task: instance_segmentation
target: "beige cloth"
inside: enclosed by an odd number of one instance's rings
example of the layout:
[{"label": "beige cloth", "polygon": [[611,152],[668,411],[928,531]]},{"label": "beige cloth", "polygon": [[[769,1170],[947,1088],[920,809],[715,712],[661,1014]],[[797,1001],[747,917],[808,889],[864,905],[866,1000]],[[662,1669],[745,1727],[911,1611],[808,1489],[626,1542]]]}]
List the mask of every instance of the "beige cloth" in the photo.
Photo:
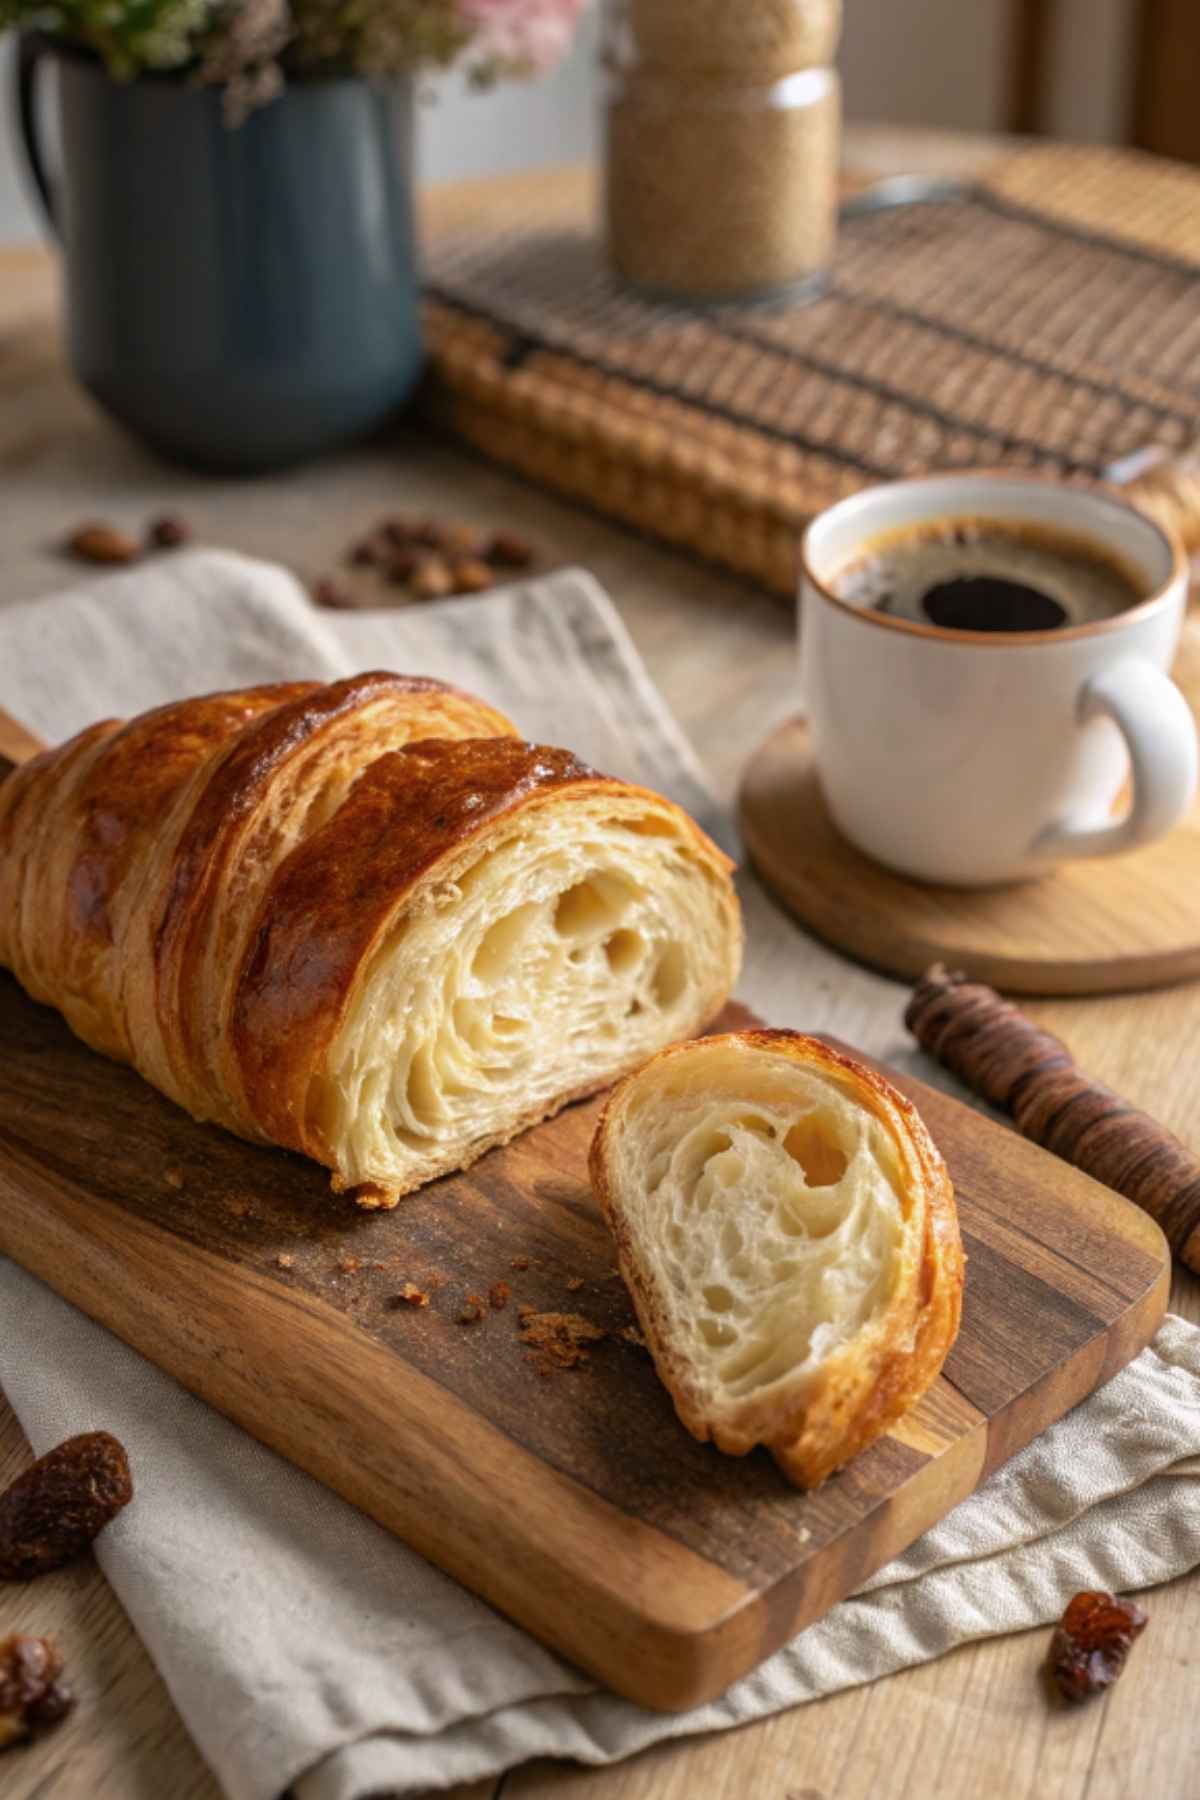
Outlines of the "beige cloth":
[{"label": "beige cloth", "polygon": [[[298,1800],[356,1800],[452,1785],[545,1753],[607,1763],[660,1740],[743,1722],[934,1657],[965,1641],[1047,1622],[1078,1587],[1143,1588],[1200,1562],[1200,1331],[1173,1318],[1134,1365],[1049,1431],[893,1564],[716,1703],[684,1717],[656,1716],[602,1691],[336,1497],[264,1449],[13,1265],[0,1261],[0,1379],[38,1452],[71,1432],[103,1425],[130,1447],[138,1499],[98,1543],[101,1562],[167,1682],[182,1715],[232,1800],[271,1800],[293,1783]],[[234,557],[199,552],[0,615],[0,702],[49,737],[60,737],[103,713],[128,713],[181,693],[268,678],[387,666],[442,675],[477,690],[512,714],[531,735],[567,743],[600,766],[658,784],[718,829],[697,763],[656,697],[610,605],[589,578],[573,572],[485,598],[392,614],[318,614],[284,573]],[[743,995],[778,1023],[852,1032],[864,1049],[934,1074],[903,1042],[899,986],[855,968],[799,934],[744,880],[750,955]]]}]

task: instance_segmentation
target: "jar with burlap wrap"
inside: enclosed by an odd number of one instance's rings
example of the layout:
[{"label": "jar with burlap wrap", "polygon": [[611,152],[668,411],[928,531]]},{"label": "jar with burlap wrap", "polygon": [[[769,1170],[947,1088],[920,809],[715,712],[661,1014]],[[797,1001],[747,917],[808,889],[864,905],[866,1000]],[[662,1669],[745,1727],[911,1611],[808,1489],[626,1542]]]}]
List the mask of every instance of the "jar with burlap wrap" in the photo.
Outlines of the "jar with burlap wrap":
[{"label": "jar with burlap wrap", "polygon": [[840,133],[840,85],[832,63],[840,34],[841,0],[610,0],[603,56],[606,80],[605,222],[610,262],[621,276],[644,291],[688,301],[711,302],[772,296],[817,283],[833,257]]}]

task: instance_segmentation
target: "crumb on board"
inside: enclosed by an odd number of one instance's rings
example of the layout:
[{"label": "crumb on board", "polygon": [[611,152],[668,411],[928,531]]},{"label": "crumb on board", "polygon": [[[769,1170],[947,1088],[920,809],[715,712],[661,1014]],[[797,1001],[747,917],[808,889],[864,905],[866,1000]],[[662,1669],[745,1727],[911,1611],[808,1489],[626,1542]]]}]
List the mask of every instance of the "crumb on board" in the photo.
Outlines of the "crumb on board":
[{"label": "crumb on board", "polygon": [[288,1269],[292,1267],[294,1263],[294,1257],[291,1253],[281,1252],[276,1255],[275,1261],[277,1266],[282,1269]]},{"label": "crumb on board", "polygon": [[520,1271],[528,1269],[530,1265],[530,1258],[526,1255],[523,1254],[512,1257],[510,1266],[513,1270]]},{"label": "crumb on board", "polygon": [[511,1293],[510,1284],[504,1280],[497,1280],[488,1290],[488,1300],[493,1310],[502,1310],[507,1306]]},{"label": "crumb on board", "polygon": [[359,1271],[362,1265],[359,1257],[349,1254],[343,1254],[337,1259],[336,1268],[340,1273],[355,1273]]},{"label": "crumb on board", "polygon": [[536,1314],[537,1308],[531,1303],[526,1302],[518,1304],[517,1313],[519,1318],[524,1319]]},{"label": "crumb on board", "polygon": [[163,1180],[169,1188],[179,1191],[184,1187],[185,1181],[183,1170],[177,1166],[171,1166],[165,1170]]},{"label": "crumb on board", "polygon": [[457,1323],[465,1325],[480,1322],[486,1315],[487,1308],[481,1295],[472,1292],[467,1294],[464,1306],[458,1316]]},{"label": "crumb on board", "polygon": [[601,1341],[607,1336],[606,1330],[577,1314],[520,1310],[521,1314],[519,1332],[523,1345],[535,1353],[535,1363],[541,1373],[543,1364],[546,1369],[578,1367],[589,1360],[588,1345]]},{"label": "crumb on board", "polygon": [[404,1306],[414,1308],[423,1308],[429,1305],[429,1294],[411,1281],[406,1281],[392,1297],[390,1304],[395,1307]]},{"label": "crumb on board", "polygon": [[572,1292],[578,1292],[585,1286],[584,1278],[580,1276],[572,1276],[567,1279],[566,1284],[567,1289]]},{"label": "crumb on board", "polygon": [[642,1332],[636,1327],[632,1325],[628,1325],[621,1328],[616,1335],[623,1341],[643,1350],[648,1350],[648,1344]]}]

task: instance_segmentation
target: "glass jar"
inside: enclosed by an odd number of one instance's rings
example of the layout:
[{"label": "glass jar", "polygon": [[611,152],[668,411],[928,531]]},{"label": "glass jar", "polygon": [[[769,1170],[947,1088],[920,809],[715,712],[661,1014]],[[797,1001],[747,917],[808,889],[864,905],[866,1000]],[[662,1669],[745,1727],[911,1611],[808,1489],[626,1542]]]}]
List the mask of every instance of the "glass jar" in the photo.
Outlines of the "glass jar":
[{"label": "glass jar", "polygon": [[817,284],[831,261],[835,238],[840,134],[840,85],[832,63],[840,32],[841,0],[610,0],[603,51],[606,81],[605,223],[610,262],[627,281],[652,294],[699,303],[775,296]]}]

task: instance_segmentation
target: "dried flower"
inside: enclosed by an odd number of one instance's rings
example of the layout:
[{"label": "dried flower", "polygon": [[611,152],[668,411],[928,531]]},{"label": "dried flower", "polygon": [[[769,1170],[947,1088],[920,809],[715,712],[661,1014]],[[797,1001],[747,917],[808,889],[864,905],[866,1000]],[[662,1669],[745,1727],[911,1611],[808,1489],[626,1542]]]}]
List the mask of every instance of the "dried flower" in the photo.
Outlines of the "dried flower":
[{"label": "dried flower", "polygon": [[459,10],[471,31],[468,60],[475,77],[486,82],[504,74],[526,75],[544,73],[555,66],[567,50],[587,0],[458,0]]},{"label": "dried flower", "polygon": [[564,54],[586,0],[0,0],[0,26],[35,27],[98,53],[116,79],[128,79],[150,70],[182,70],[223,89],[226,118],[233,125],[280,92],[288,70],[387,75],[445,66],[460,59],[477,82],[487,83],[502,75],[543,73]]}]

